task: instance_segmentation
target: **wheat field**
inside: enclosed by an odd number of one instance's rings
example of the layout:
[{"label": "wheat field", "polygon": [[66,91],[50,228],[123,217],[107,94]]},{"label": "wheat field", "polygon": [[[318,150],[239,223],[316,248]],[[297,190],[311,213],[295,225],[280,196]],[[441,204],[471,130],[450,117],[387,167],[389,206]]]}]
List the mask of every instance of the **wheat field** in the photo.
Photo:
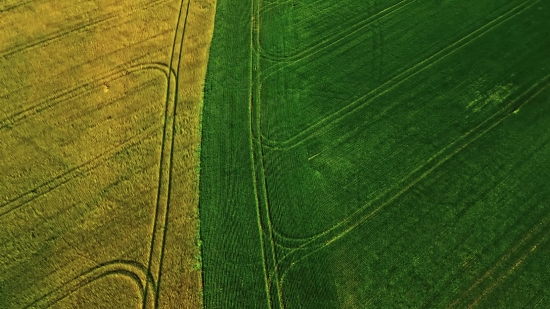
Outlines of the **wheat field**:
[{"label": "wheat field", "polygon": [[134,1],[90,0],[84,1],[9,0],[0,2],[0,227],[0,308],[196,308],[202,305],[202,289],[198,226],[198,174],[200,143],[200,116],[203,86],[215,12],[215,0],[172,0]]}]

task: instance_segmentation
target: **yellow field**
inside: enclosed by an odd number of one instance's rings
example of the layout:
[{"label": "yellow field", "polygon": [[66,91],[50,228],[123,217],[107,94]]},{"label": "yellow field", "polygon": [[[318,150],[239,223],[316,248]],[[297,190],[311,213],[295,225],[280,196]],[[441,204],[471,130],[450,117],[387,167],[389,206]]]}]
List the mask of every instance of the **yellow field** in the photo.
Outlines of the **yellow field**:
[{"label": "yellow field", "polygon": [[196,308],[202,306],[200,264],[197,231],[199,123],[204,78],[215,13],[215,0],[142,0],[126,1],[104,0],[8,0],[0,3],[0,308]]}]

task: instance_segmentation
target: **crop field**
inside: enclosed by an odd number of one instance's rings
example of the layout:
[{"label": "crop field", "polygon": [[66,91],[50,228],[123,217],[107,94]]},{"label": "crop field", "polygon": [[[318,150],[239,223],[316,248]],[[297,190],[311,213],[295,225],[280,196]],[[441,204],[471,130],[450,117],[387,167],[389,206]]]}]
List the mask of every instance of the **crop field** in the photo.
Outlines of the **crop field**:
[{"label": "crop field", "polygon": [[103,0],[2,0],[0,8],[0,308],[197,308],[203,304],[198,235],[198,167],[200,139],[199,121],[207,59],[213,27],[215,0],[146,0],[125,1]]},{"label": "crop field", "polygon": [[539,0],[457,0],[435,1],[403,0],[354,0],[332,1],[308,0],[229,0],[218,4],[206,81],[202,127],[200,205],[204,298],[205,308],[548,308],[550,304],[550,269],[547,262],[550,254],[550,17],[550,2]]}]

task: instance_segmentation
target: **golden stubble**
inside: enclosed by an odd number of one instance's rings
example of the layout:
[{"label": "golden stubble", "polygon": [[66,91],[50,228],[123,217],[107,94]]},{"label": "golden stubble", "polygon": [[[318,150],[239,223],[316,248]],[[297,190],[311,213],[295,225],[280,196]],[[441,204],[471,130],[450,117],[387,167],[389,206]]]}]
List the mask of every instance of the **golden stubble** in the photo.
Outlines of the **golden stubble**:
[{"label": "golden stubble", "polygon": [[138,273],[151,264],[153,269],[160,269],[160,282],[155,288],[158,308],[202,308],[202,285],[198,231],[198,177],[200,142],[200,118],[202,94],[215,13],[215,0],[192,0],[185,29],[182,56],[178,71],[177,92],[168,96],[177,96],[173,137],[171,175],[162,180],[170,186],[165,232],[155,236],[163,242],[162,260],[150,261],[152,238],[159,187],[159,172],[165,176],[161,163],[167,89],[175,90],[175,81],[168,71],[180,0],[135,1],[130,5],[111,0],[87,1],[35,1],[2,13],[0,38],[0,225],[4,226],[0,233],[0,308],[18,308],[28,306],[62,308],[142,308],[139,280],[126,274]]},{"label": "golden stubble", "polygon": [[166,242],[166,249],[162,270],[163,274],[159,299],[160,308],[202,308],[202,281],[200,263],[198,259],[200,252],[198,236],[199,230],[198,207],[199,156],[201,136],[200,131],[200,117],[203,91],[210,45],[213,32],[216,0],[199,0],[191,2],[184,39],[183,56],[180,65],[178,104],[176,112],[176,122],[173,181],[171,195],[174,200],[174,206],[170,210]]}]

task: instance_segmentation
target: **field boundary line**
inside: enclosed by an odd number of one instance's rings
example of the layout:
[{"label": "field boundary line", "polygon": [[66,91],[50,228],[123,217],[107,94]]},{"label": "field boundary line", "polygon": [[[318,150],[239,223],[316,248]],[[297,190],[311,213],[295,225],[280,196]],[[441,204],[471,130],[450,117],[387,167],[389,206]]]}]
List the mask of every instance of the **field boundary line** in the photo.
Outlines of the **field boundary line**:
[{"label": "field boundary line", "polygon": [[121,14],[125,17],[130,16],[136,12],[141,11],[169,2],[169,0],[154,0],[150,2],[142,2],[143,5],[136,8],[132,8],[128,9],[129,13],[124,10],[119,10],[91,20],[86,23],[73,25],[77,27],[67,30],[61,30],[45,36],[35,41],[28,44],[19,45],[2,51],[0,51],[0,58],[6,58],[18,53],[36,48],[62,39],[71,34],[83,32],[89,28],[110,21],[119,19]]},{"label": "field boundary line", "polygon": [[266,146],[274,150],[288,150],[300,145],[316,134],[337,122],[340,121],[360,108],[365,106],[373,100],[389,92],[412,77],[423,72],[440,61],[455,53],[456,51],[481,37],[490,31],[522,13],[542,0],[527,0],[515,7],[494,19],[455,42],[416,64],[350,103],[339,110],[322,118],[307,128],[287,139],[281,141],[268,139],[262,132],[262,140]]},{"label": "field boundary line", "polygon": [[[139,289],[142,299],[145,295],[145,285],[148,283],[152,285],[156,285],[154,279],[144,266],[138,262],[125,260],[115,260],[109,262],[100,264],[86,271],[75,277],[67,283],[62,285],[51,292],[36,300],[32,303],[24,307],[25,309],[37,307],[40,308],[46,308],[62,300],[85,286],[103,278],[113,275],[122,276],[131,280]],[[149,292],[154,293],[154,291]]]},{"label": "field boundary line", "polygon": [[[526,100],[514,106],[509,105],[500,110],[507,112],[501,116],[498,112],[484,122],[490,122],[491,118],[497,118],[494,122],[485,124],[486,128],[482,124],[463,135],[462,139],[481,129],[482,131],[475,135],[470,139],[465,141],[463,145],[451,151],[450,153],[405,186],[372,211],[365,213],[367,207],[372,205],[372,201],[357,211],[351,216],[345,219],[336,226],[322,233],[316,235],[299,247],[292,250],[279,261],[284,264],[279,267],[286,268],[281,277],[281,283],[292,266],[343,237],[356,228],[375,216],[383,209],[410,189],[438,168],[444,163],[478,139],[499,125],[516,111],[523,107],[541,93],[549,89],[550,84],[546,83],[550,80],[550,75],[545,77],[544,83],[541,81],[531,88],[521,96],[529,95]],[[451,144],[430,159],[431,161],[440,155],[452,145]],[[541,87],[536,87],[543,84],[545,84]],[[530,95],[533,91],[535,93]],[[294,258],[297,254],[299,256]]]}]

